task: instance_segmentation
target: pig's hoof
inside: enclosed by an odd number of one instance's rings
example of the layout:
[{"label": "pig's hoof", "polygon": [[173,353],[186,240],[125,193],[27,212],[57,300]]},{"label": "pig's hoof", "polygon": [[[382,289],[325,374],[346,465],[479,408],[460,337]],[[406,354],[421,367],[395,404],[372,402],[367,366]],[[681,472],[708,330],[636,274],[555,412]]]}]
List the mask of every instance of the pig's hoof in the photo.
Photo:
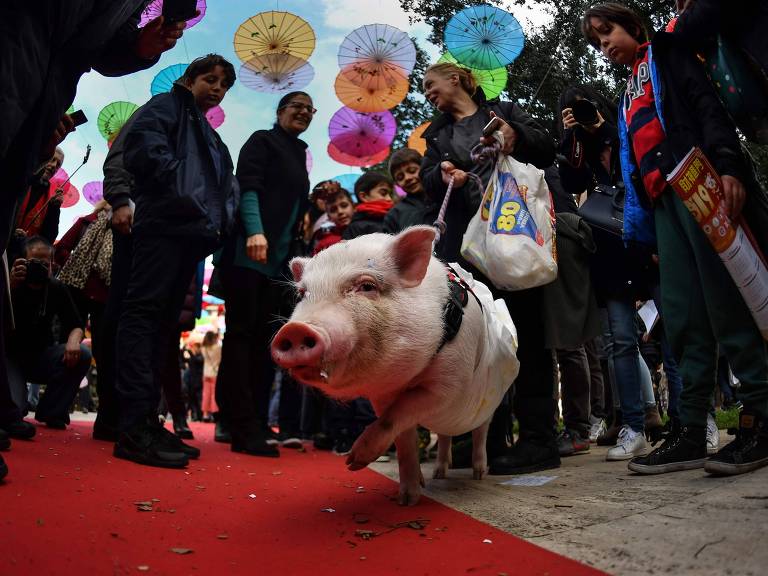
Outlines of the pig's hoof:
[{"label": "pig's hoof", "polygon": [[447,473],[448,465],[446,464],[437,464],[433,472],[433,479],[444,479],[447,477]]},{"label": "pig's hoof", "polygon": [[414,488],[410,487],[401,486],[399,492],[398,501],[399,505],[404,506],[413,506],[417,504],[420,498],[421,489],[418,486]]},{"label": "pig's hoof", "polygon": [[482,480],[485,476],[487,474],[488,468],[484,466],[483,467],[477,468],[473,468],[473,479],[478,480]]}]

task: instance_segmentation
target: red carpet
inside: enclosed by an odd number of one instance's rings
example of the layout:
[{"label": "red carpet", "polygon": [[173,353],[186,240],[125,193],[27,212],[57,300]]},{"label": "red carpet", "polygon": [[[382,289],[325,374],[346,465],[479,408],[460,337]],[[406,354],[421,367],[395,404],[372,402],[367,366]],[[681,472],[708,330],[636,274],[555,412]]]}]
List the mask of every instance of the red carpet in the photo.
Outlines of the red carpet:
[{"label": "red carpet", "polygon": [[[4,454],[11,470],[0,490],[0,575],[9,576],[38,575],[211,574],[318,575],[399,574],[410,575],[595,575],[599,572],[514,537],[426,498],[415,508],[402,508],[390,500],[397,488],[395,483],[372,471],[347,472],[340,457],[308,448],[307,452],[284,450],[280,459],[255,458],[231,453],[228,446],[212,442],[212,424],[193,427],[203,455],[185,471],[155,469],[112,458],[112,445],[90,438],[90,424],[79,423],[62,432],[40,428],[33,442],[14,441],[12,450]],[[415,519],[424,519],[425,527],[394,526]],[[359,531],[377,533],[366,540]],[[143,512],[137,502],[150,503]]]}]

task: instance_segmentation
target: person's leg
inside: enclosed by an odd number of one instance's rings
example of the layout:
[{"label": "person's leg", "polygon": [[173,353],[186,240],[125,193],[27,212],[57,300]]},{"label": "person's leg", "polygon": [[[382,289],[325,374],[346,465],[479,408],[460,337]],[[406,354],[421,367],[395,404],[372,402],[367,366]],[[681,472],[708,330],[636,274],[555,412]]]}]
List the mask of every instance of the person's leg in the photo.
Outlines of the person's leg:
[{"label": "person's leg", "polygon": [[25,374],[29,380],[45,385],[45,390],[40,399],[35,416],[36,420],[47,423],[51,427],[62,427],[69,422],[69,409],[89,368],[91,357],[90,351],[86,346],[80,345],[80,358],[74,366],[68,368],[63,361],[65,345],[59,344],[47,348],[41,355],[37,362]]},{"label": "person's leg", "polygon": [[165,345],[165,356],[159,367],[158,379],[162,388],[167,410],[171,415],[174,431],[182,439],[194,439],[193,434],[187,423],[186,414],[186,407],[183,400],[182,390],[181,371],[179,363],[179,345],[180,333],[176,327]]},{"label": "person's leg", "polygon": [[589,364],[584,346],[578,348],[566,350],[557,350],[557,358],[560,370],[561,394],[564,428],[558,440],[560,456],[584,452],[589,450],[590,414],[590,400],[589,396],[590,386]]},{"label": "person's leg", "polygon": [[584,346],[588,361],[590,380],[590,413],[593,419],[600,419],[605,420],[607,416],[606,412],[605,397],[605,380],[600,355],[598,351],[600,346],[602,346],[602,338],[597,337],[586,342]]}]

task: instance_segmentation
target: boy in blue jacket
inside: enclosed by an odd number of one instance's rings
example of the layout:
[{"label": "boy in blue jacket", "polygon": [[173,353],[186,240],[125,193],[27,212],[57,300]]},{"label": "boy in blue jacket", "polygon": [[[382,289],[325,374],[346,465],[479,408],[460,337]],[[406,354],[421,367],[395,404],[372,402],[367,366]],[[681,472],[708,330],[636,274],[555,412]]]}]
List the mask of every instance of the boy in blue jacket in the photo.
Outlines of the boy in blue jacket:
[{"label": "boy in blue jacket", "polygon": [[[629,469],[645,475],[704,467],[707,472],[718,474],[741,474],[768,464],[768,349],[737,287],[697,223],[665,178],[694,146],[701,148],[722,178],[724,202],[729,217],[736,222],[749,193],[753,198],[762,194],[742,154],[737,134],[696,58],[676,36],[659,32],[650,43],[639,16],[621,4],[607,3],[588,8],[582,21],[582,32],[589,42],[612,62],[632,69],[620,107],[621,164],[626,188],[625,227],[652,237],[654,220],[658,248],[665,327],[683,379],[679,419],[663,445],[647,455],[630,460]],[[735,440],[707,459],[706,447],[706,420],[715,384],[718,345],[725,354],[742,385],[744,407]],[[752,229],[757,235],[765,235],[765,223],[753,224]]]},{"label": "boy in blue jacket", "polygon": [[120,400],[120,434],[114,450],[115,456],[143,464],[164,467],[185,467],[189,458],[199,457],[199,450],[185,444],[158,423],[156,412],[160,396],[160,383],[153,379],[177,322],[185,294],[199,262],[215,250],[232,230],[238,201],[238,187],[233,174],[233,163],[227,148],[205,118],[205,112],[220,103],[235,80],[234,67],[220,55],[210,54],[193,61],[169,93],[156,95],[135,114],[125,138],[124,164],[135,180],[132,196],[135,203],[133,226],[133,257],[128,286],[119,323],[117,343],[117,388]]}]

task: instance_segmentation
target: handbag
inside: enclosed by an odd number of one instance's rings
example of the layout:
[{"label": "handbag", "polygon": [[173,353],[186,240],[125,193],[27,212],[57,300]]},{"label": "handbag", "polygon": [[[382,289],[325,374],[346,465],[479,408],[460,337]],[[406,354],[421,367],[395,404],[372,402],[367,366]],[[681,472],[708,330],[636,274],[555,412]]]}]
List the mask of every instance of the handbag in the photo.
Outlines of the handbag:
[{"label": "handbag", "polygon": [[507,290],[523,290],[552,282],[557,276],[557,268],[555,244],[555,218],[551,194],[545,180],[543,171],[530,164],[524,164],[508,156],[500,155],[485,191],[480,207],[471,220],[464,235],[461,250],[462,256],[480,270],[497,288]]},{"label": "handbag", "polygon": [[623,235],[624,205],[625,196],[624,187],[598,184],[578,209],[578,214],[592,227],[616,236],[621,239]]}]

